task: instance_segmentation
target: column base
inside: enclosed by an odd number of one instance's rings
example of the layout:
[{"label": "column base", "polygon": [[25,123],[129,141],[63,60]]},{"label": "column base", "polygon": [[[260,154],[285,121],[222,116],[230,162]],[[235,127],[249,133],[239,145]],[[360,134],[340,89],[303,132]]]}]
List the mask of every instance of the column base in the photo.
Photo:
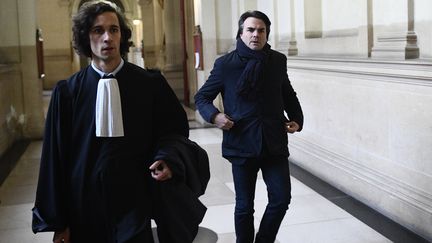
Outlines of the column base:
[{"label": "column base", "polygon": [[376,45],[372,49],[371,57],[378,59],[382,58],[403,60],[410,59],[415,59],[419,57],[419,49],[417,45],[417,37],[416,33],[412,31],[409,31],[405,33],[384,33],[378,35]]}]

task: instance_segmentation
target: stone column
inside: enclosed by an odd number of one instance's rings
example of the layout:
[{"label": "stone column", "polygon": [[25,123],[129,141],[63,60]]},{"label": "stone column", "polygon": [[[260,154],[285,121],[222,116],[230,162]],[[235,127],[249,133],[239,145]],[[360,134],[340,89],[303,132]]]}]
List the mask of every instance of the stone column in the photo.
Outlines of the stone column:
[{"label": "stone column", "polygon": [[298,55],[298,51],[296,37],[295,18],[295,0],[290,0],[290,15],[291,33],[291,37],[289,43],[288,52],[288,56],[296,56]]},{"label": "stone column", "polygon": [[278,5],[276,0],[268,1],[269,0],[264,1],[262,0],[257,2],[257,5],[255,10],[257,9],[262,12],[265,13],[271,22],[271,28],[270,34],[268,40],[268,44],[270,44],[271,45],[273,49],[279,49],[279,38],[278,17]]},{"label": "stone column", "polygon": [[155,67],[156,63],[156,54],[155,52],[156,48],[155,39],[156,35],[155,26],[155,11],[153,5],[154,4],[152,0],[139,0],[138,3],[140,7],[141,11],[142,21],[142,41],[140,45],[142,49],[142,55],[144,59],[145,66],[151,68]]},{"label": "stone column", "polygon": [[[258,8],[257,5],[257,0],[241,0],[239,1],[240,5],[240,8],[241,12],[240,14],[244,12],[250,10],[256,10]],[[268,0],[266,0],[267,3]],[[238,17],[240,17],[239,15]]]},{"label": "stone column", "polygon": [[164,1],[163,20],[163,26],[165,37],[165,65],[164,70],[170,71],[173,70],[182,70],[182,45],[180,25],[180,7],[178,1]]},{"label": "stone column", "polygon": [[[376,36],[372,50],[372,58],[381,58],[401,60],[419,58],[419,49],[417,45],[417,36],[414,30],[414,0],[400,0],[396,1],[390,0],[373,1],[373,11],[374,31],[376,30]],[[392,6],[392,11],[388,11],[388,6]]]},{"label": "stone column", "polygon": [[[195,25],[200,25],[201,31],[202,29],[203,47],[204,71],[198,71],[199,73],[203,72],[203,78],[207,78],[210,72],[213,67],[214,61],[217,56],[217,42],[216,19],[216,5],[214,0],[201,0],[201,5],[200,3],[199,9],[195,9],[196,13]],[[198,85],[198,87],[202,85],[205,80],[201,80],[204,81]]]},{"label": "stone column", "polygon": [[[207,79],[213,67],[214,62],[217,56],[217,48],[216,13],[216,4],[214,0],[203,0],[199,1],[194,1],[195,7],[194,6],[195,16],[195,25],[200,25],[202,32],[203,55],[203,59],[204,70],[196,70],[197,84],[198,89],[202,86]],[[204,122],[197,110],[196,112],[196,118],[198,122],[204,123]],[[218,99],[215,103],[218,108],[222,107],[220,99]]]},{"label": "stone column", "polygon": [[38,76],[36,50],[36,26],[35,22],[36,18],[35,3],[31,0],[18,0],[19,37],[21,50],[21,60],[20,65],[22,82],[23,106],[24,107],[23,114],[23,135],[27,138],[41,138],[42,136],[44,125],[44,121],[42,95],[42,83]]},{"label": "stone column", "polygon": [[154,39],[155,43],[154,47],[155,59],[155,67],[160,68],[158,69],[163,69],[165,62],[164,30],[163,27],[163,11],[162,6],[157,2],[159,1],[153,1],[153,5],[154,25]]},{"label": "stone column", "polygon": [[368,53],[368,57],[371,57],[372,53],[373,43],[373,5],[372,1],[374,0],[367,0],[367,43]]},{"label": "stone column", "polygon": [[71,61],[72,57],[71,46],[71,42],[72,38],[71,33],[71,14],[70,10],[71,4],[71,0],[38,0],[36,6],[36,19],[37,27],[41,29],[42,31],[44,42],[43,42],[45,73],[45,77],[43,81],[43,87],[46,91],[52,89],[58,81],[64,79],[73,73]]}]

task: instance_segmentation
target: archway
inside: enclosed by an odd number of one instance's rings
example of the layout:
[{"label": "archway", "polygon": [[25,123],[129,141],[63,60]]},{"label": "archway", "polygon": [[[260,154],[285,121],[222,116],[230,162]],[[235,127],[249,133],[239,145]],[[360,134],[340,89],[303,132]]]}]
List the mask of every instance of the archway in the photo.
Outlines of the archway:
[{"label": "archway", "polygon": [[[107,0],[115,4],[121,9],[123,13],[125,12],[125,8],[123,4],[120,0]],[[79,4],[77,9],[79,9],[84,3],[89,2],[94,0],[81,0],[81,2]]]}]

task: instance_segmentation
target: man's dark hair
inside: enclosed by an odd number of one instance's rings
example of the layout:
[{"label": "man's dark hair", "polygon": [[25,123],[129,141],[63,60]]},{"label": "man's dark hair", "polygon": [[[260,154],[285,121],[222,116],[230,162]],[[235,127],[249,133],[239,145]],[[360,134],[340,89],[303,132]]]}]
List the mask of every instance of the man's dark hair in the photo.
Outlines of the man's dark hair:
[{"label": "man's dark hair", "polygon": [[92,56],[92,53],[90,44],[89,33],[97,17],[98,16],[106,12],[112,12],[116,14],[119,22],[121,34],[120,51],[121,56],[125,56],[129,49],[130,45],[129,39],[131,38],[132,31],[128,24],[127,20],[121,10],[118,6],[111,2],[106,1],[102,1],[98,2],[91,1],[83,4],[79,9],[78,13],[72,18],[73,24],[72,30],[73,32],[73,47],[78,54],[90,57]]},{"label": "man's dark hair", "polygon": [[237,34],[236,39],[240,38],[240,36],[243,32],[244,24],[245,20],[250,17],[256,18],[261,20],[265,23],[266,27],[266,36],[268,40],[270,29],[271,22],[267,16],[262,12],[256,10],[254,11],[248,11],[242,14],[239,19],[238,24],[238,30]]}]

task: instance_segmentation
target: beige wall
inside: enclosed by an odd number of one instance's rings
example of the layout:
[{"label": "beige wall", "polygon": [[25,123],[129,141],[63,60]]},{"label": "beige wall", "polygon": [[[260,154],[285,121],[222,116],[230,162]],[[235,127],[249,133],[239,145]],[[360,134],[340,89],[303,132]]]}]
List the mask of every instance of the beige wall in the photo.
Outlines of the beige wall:
[{"label": "beige wall", "polygon": [[13,65],[0,65],[0,136],[0,156],[18,139],[22,137],[22,128],[23,122],[18,121],[23,118],[23,111],[22,88],[20,73],[17,67]]},{"label": "beige wall", "polygon": [[341,60],[321,58],[317,59],[312,58],[290,57],[288,65],[288,72],[294,87],[298,93],[305,115],[305,122],[303,131],[290,137],[291,159],[314,174],[408,228],[431,240],[432,201],[431,192],[432,176],[431,152],[432,140],[432,117],[429,112],[432,104],[432,71],[432,65],[414,64],[407,65],[402,63],[386,61]]}]

